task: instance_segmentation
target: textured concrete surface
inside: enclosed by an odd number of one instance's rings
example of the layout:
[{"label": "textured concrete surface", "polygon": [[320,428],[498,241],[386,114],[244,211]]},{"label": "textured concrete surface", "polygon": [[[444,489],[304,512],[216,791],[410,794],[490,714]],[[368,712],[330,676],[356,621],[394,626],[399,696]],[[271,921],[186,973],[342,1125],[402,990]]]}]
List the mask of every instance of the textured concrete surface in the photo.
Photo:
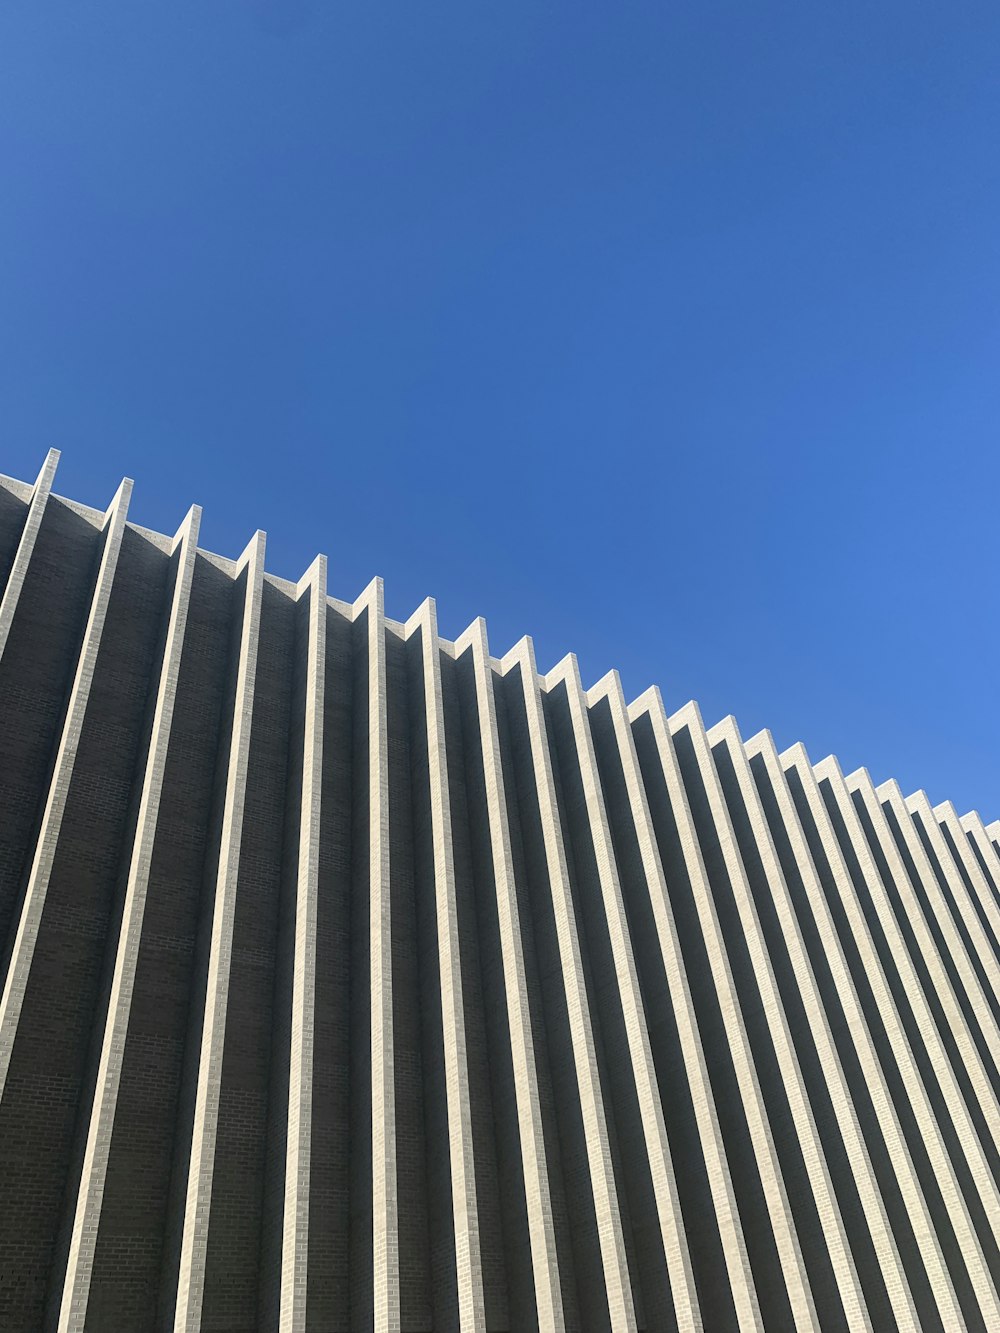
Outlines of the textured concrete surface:
[{"label": "textured concrete surface", "polygon": [[351,604],[328,594],[325,556],[293,583],[266,574],[263,533],[234,561],[199,549],[197,507],[170,538],[128,522],[129,481],[102,512],[54,494],[55,450],[34,483],[0,479],[0,1330],[81,1333],[368,1333],[571,1333],[761,1330],[997,1330],[1000,1320],[1000,826],[808,756],[800,745],[779,754],[768,732],[744,741],[732,717],[706,728],[693,702],[669,714],[655,688],[629,705],[614,672],[587,691],[572,656],[542,676],[527,638],[498,661],[478,620],[454,643],[441,640],[430,599],[403,625],[386,618],[380,579]]}]

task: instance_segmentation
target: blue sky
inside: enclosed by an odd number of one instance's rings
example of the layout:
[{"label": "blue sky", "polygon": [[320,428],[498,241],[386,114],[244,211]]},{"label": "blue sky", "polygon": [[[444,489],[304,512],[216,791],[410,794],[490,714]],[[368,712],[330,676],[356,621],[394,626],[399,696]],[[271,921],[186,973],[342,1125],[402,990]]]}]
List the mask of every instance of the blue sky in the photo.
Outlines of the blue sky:
[{"label": "blue sky", "polygon": [[0,471],[33,478],[49,445],[63,449],[58,490],[103,506],[124,474],[135,477],[134,519],[173,532],[192,500],[204,504],[203,544],[235,555],[258,525],[269,532],[269,569],[294,578],[324,549],[334,593],[351,599],[380,572],[390,614],[403,618],[430,592],[449,636],[483,613],[497,654],[531,632],[543,670],[573,649],[588,683],[616,665],[631,696],[658,682],[671,709],[697,697],[709,723],[733,711],[746,735],[769,725],[781,747],[802,738],[816,761],[828,753],[992,819],[1000,815],[997,529],[1000,404],[1000,11],[994,3],[693,3],[381,3],[377,0],[103,0],[98,4],[8,0],[0,9]]}]

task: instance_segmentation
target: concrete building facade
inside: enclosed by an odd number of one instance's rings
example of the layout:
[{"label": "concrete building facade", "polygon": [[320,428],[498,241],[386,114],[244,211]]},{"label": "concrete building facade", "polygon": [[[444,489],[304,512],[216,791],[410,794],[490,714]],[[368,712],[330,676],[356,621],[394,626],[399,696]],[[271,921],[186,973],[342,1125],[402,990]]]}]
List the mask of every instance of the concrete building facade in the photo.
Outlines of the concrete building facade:
[{"label": "concrete building facade", "polygon": [[809,757],[800,745],[779,753],[767,732],[744,741],[731,717],[707,730],[694,703],[669,713],[655,689],[628,704],[615,673],[586,690],[573,657],[541,676],[528,638],[497,659],[478,620],[454,643],[439,638],[431,600],[402,625],[386,618],[378,579],[352,604],[329,595],[323,556],[294,584],[267,574],[262,532],[235,561],[199,549],[197,507],[170,537],[131,524],[127,480],[102,513],[54,494],[54,451],[33,484],[0,477],[0,1329],[68,1333],[357,1333],[579,1333],[1000,1329],[1000,826]]}]

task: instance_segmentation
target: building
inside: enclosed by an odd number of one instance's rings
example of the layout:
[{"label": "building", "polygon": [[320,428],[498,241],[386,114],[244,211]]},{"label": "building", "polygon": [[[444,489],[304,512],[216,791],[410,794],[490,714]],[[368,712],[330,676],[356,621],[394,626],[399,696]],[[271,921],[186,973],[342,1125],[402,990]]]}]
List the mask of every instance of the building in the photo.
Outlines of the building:
[{"label": "building", "polygon": [[196,507],[170,538],[128,523],[129,481],[102,513],[52,494],[54,452],[33,485],[0,478],[0,1330],[332,1333],[336,1330],[851,1330],[1000,1329],[1000,827],[809,758],[800,745],[779,754],[767,732],[745,742],[731,717],[706,730],[694,703],[668,714],[655,689],[628,704],[614,673],[587,691],[572,657],[540,677],[527,638],[498,660],[478,620],[454,644],[439,639],[430,600],[404,626],[385,618],[378,579],[351,605],[328,595],[322,556],[295,585],[266,574],[263,533],[234,561],[199,550]]}]

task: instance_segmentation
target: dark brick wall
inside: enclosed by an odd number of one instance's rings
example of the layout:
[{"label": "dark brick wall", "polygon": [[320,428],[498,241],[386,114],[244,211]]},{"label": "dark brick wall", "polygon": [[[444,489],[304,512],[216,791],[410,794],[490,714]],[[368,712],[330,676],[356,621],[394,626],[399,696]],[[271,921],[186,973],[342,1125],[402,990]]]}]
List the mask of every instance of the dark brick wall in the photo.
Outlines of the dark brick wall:
[{"label": "dark brick wall", "polygon": [[317,918],[317,955],[322,961],[316,977],[316,1021],[314,1059],[313,1148],[310,1180],[308,1326],[343,1333],[351,1329],[350,1280],[351,1161],[353,1152],[350,1131],[351,1059],[350,978],[351,938],[352,794],[355,788],[352,743],[354,699],[350,623],[332,607],[327,614],[323,779]]},{"label": "dark brick wall", "polygon": [[[413,1322],[413,1329],[458,1328],[458,1297],[456,1279],[450,1151],[440,975],[441,960],[438,949],[427,722],[423,660],[423,630],[413,634],[401,647],[406,674],[412,839],[410,855],[413,867],[412,936],[416,947],[416,994],[401,996],[403,1007],[419,1015],[422,1082],[422,1116],[426,1149],[418,1145],[417,1157],[426,1176],[426,1238],[416,1237],[426,1259],[430,1301],[421,1323]],[[405,914],[400,925],[408,925]],[[422,1185],[418,1174],[414,1184]]]},{"label": "dark brick wall", "polygon": [[368,611],[363,611],[351,626],[350,640],[353,713],[351,721],[351,746],[353,789],[351,833],[351,873],[349,1014],[350,1051],[349,1056],[349,1246],[350,1326],[353,1333],[374,1327],[372,1242],[373,1238],[372,1183],[371,988],[369,907],[370,873],[370,814],[367,796],[372,773],[369,756]]}]

